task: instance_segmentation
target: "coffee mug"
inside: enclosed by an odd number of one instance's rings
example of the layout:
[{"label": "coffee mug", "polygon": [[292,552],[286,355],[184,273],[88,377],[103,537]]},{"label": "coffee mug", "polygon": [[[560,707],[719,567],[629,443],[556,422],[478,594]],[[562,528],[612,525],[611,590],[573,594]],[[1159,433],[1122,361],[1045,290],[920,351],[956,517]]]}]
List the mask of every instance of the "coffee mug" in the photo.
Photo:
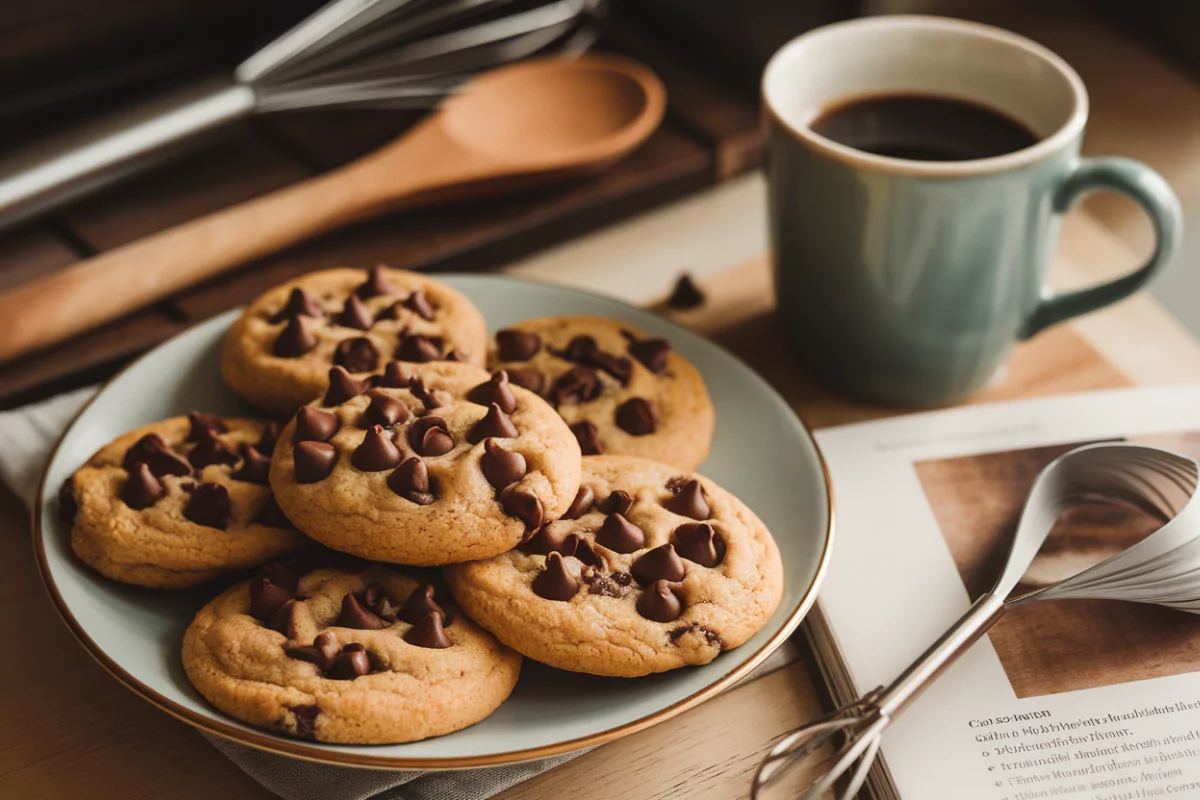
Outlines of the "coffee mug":
[{"label": "coffee mug", "polygon": [[[1162,177],[1147,166],[1122,158],[1080,159],[1079,152],[1088,113],[1088,97],[1080,77],[1062,59],[1036,43],[997,28],[945,18],[899,15],[861,18],[811,31],[785,45],[768,63],[762,85],[768,166],[770,234],[779,312],[790,347],[804,367],[836,389],[859,397],[901,405],[937,405],[961,399],[988,383],[1015,344],[1055,324],[1132,295],[1166,265],[1180,238],[1181,216],[1178,200]],[[906,102],[906,98],[968,106],[1012,121],[1028,130],[1027,147],[965,160],[917,160],[851,147],[812,129],[832,111],[874,98]],[[1055,295],[1045,288],[1045,274],[1057,241],[1060,218],[1083,194],[1103,188],[1130,196],[1151,217],[1158,241],[1152,258],[1135,272],[1099,286]]]}]

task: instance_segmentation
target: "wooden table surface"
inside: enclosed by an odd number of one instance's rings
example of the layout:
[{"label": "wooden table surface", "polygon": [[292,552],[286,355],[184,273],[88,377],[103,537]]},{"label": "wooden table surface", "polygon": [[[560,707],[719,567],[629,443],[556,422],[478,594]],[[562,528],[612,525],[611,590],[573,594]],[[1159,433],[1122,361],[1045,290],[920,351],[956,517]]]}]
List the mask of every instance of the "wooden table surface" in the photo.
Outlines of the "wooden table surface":
[{"label": "wooden table surface", "polygon": [[[145,704],[113,680],[79,648],[53,610],[34,569],[26,509],[8,491],[0,488],[0,635],[13,650],[0,664],[0,798],[265,798],[271,796],[183,724]],[[811,426],[819,427],[897,412],[844,401],[813,384],[780,353],[763,251],[761,178],[752,175],[704,196],[585,238],[511,266],[508,270],[598,290],[635,302],[653,304],[684,265],[703,275],[712,303],[675,317],[732,349],[767,377]],[[708,703],[660,725],[607,745],[498,796],[506,800],[570,797],[583,800],[744,797],[753,768],[771,740],[820,712],[820,700],[804,660],[798,660],[741,684]],[[1200,344],[1145,294],[1044,334],[1016,349],[1004,380],[972,399],[976,402],[1128,385],[1200,381]],[[1127,270],[1136,263],[1139,229],[1128,210],[1101,204],[1094,215],[1073,214],[1066,223],[1053,281],[1062,286],[1086,284]],[[150,191],[138,214],[96,206],[72,219],[90,237],[72,252],[55,225],[36,229],[27,243],[0,242],[0,256],[27,274],[74,259],[94,242],[110,243],[167,223],[154,217],[156,194]],[[715,167],[734,172],[754,158],[753,143],[731,144],[715,160],[670,130],[662,145],[688,181]],[[316,268],[346,250],[365,258],[377,233],[368,228],[366,244],[349,236],[325,241],[300,260]],[[179,309],[163,306],[147,312],[154,322],[126,321],[111,341],[145,342],[147,325],[159,336]],[[200,293],[192,301],[196,315],[208,314],[217,301]],[[1119,135],[1103,138],[1108,151],[1133,152]],[[222,177],[245,195],[269,187],[240,185],[235,174]],[[1065,38],[1054,46],[1073,47],[1079,30],[1048,32]],[[1189,177],[1200,159],[1194,154],[1174,166]],[[1135,63],[1114,54],[1112,41],[1104,40],[1108,63]],[[1174,96],[1194,99],[1197,89],[1183,81]],[[531,226],[545,210],[535,204],[527,213]],[[1121,116],[1097,101],[1094,114]],[[1152,72],[1164,68],[1152,60],[1140,66]],[[692,120],[688,131],[708,123]],[[206,182],[202,170],[190,179]],[[1087,64],[1102,73],[1105,63]],[[70,352],[54,356],[70,363]]]}]

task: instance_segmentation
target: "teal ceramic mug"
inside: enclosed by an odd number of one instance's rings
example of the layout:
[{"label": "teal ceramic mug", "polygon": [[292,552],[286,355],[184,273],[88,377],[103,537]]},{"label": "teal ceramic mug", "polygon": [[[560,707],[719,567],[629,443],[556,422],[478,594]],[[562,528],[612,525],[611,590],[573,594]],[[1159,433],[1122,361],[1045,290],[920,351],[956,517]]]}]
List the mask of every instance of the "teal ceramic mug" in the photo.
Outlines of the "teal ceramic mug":
[{"label": "teal ceramic mug", "polygon": [[[764,121],[768,152],[770,234],[779,312],[790,347],[805,368],[837,390],[859,397],[901,405],[937,405],[961,399],[988,383],[1016,342],[1055,324],[1132,295],[1166,265],[1179,240],[1181,225],[1179,202],[1165,181],[1149,167],[1121,158],[1081,159],[1080,145],[1088,115],[1088,99],[1082,80],[1060,57],[1031,41],[991,26],[934,17],[880,15],[815,29],[784,46],[770,61],[763,78]],[[962,161],[917,161],[872,154],[825,138],[810,127],[823,111],[863,97],[925,95],[970,101],[1018,122],[1037,138],[1030,146],[994,157]],[[1045,287],[1045,274],[1056,244],[1060,218],[1083,194],[1103,188],[1130,196],[1151,218],[1158,238],[1155,253],[1141,269],[1107,284],[1055,295]]]}]

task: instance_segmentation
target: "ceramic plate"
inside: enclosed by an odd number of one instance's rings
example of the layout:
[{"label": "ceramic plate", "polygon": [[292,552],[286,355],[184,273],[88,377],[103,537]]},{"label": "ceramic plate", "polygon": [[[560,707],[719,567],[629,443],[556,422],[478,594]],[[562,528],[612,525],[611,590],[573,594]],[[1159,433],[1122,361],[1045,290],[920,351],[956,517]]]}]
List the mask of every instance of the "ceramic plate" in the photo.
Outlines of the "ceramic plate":
[{"label": "ceramic plate", "polygon": [[199,728],[253,746],[320,761],[385,768],[452,768],[516,762],[595,745],[652,725],[710,698],[754,668],[792,633],[811,604],[829,556],[833,512],[823,463],[809,434],[782,399],[750,368],[719,347],[654,315],[616,301],[568,289],[493,276],[452,276],[442,278],[478,304],[493,331],[526,318],[550,315],[599,315],[623,320],[649,334],[665,337],[704,374],[718,414],[711,456],[699,470],[744,500],[769,526],[781,550],[786,580],[782,602],[763,630],[739,648],[723,653],[710,664],[632,680],[589,676],[553,670],[526,660],[513,696],[486,720],[459,732],[414,743],[386,746],[331,745],[290,739],[245,725],[211,708],[188,683],[178,657],[184,631],[196,611],[213,596],[212,588],[165,592],[129,587],[100,577],[71,556],[68,526],[58,519],[56,493],[63,481],[101,446],[127,430],[194,409],[233,415],[250,413],[219,378],[219,355],[224,334],[239,312],[223,314],[162,344],[115,377],[71,425],[50,461],[39,499],[35,543],[43,576],[61,614],[87,650],[121,682],[152,703]]}]

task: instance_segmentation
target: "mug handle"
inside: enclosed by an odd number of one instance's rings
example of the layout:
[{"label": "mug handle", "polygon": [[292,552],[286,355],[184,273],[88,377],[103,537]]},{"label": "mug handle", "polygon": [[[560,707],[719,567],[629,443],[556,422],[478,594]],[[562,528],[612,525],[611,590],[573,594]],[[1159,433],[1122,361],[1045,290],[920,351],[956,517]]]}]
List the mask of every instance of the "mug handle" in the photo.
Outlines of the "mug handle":
[{"label": "mug handle", "polygon": [[1053,202],[1055,213],[1064,214],[1084,195],[1093,191],[1105,189],[1123,194],[1134,200],[1149,216],[1155,229],[1156,241],[1155,251],[1144,265],[1136,271],[1098,286],[1059,294],[1043,293],[1043,297],[1027,319],[1018,337],[1027,339],[1048,327],[1126,298],[1139,290],[1167,264],[1179,244],[1182,228],[1182,213],[1179,200],[1163,177],[1147,165],[1125,158],[1084,159],[1057,190]]}]

